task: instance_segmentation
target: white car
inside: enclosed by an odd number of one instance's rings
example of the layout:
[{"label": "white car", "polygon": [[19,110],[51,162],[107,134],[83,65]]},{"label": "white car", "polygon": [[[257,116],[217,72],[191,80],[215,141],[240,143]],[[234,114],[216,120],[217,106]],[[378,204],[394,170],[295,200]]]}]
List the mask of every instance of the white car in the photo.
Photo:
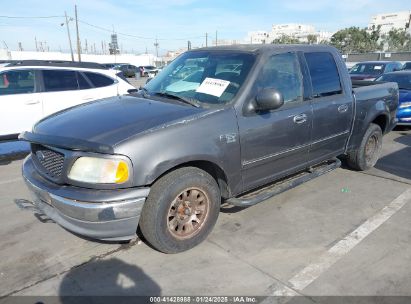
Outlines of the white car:
[{"label": "white car", "polygon": [[127,94],[136,88],[127,82],[119,71],[99,68],[97,64],[75,63],[69,62],[57,63],[34,61],[23,61],[0,68],[0,138],[11,138],[24,131],[30,131],[33,125],[40,119],[63,109],[98,99]]}]

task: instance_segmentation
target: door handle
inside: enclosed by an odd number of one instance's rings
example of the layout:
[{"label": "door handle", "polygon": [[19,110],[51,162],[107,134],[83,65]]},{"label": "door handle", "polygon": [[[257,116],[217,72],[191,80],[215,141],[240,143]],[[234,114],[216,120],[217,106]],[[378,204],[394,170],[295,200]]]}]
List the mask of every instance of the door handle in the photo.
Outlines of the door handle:
[{"label": "door handle", "polygon": [[305,114],[298,114],[300,115],[295,115],[293,118],[294,123],[299,124],[303,123],[307,121],[307,115]]},{"label": "door handle", "polygon": [[38,100],[29,100],[31,101],[26,101],[25,104],[28,105],[33,105],[38,104],[41,102]]},{"label": "door handle", "polygon": [[341,104],[338,108],[338,112],[340,113],[343,113],[347,111],[348,109],[348,105],[344,104],[342,106]]}]

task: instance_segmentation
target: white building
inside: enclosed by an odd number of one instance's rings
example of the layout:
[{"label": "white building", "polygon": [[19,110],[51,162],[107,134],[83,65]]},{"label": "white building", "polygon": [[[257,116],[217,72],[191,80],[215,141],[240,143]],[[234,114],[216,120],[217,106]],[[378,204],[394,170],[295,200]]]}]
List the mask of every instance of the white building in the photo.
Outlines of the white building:
[{"label": "white building", "polygon": [[315,34],[317,37],[317,43],[325,42],[329,42],[331,38],[334,33],[333,32],[323,31],[319,31]]},{"label": "white building", "polygon": [[368,28],[370,29],[374,26],[381,26],[381,34],[386,34],[392,29],[403,29],[411,33],[410,28],[411,15],[411,11],[403,11],[395,13],[388,13],[376,15],[371,18]]},{"label": "white building", "polygon": [[254,31],[248,32],[247,39],[246,37],[246,42],[252,44],[260,44],[269,43],[273,40],[272,39],[270,40],[269,36],[269,32],[260,30],[261,31]]},{"label": "white building", "polygon": [[325,41],[329,41],[333,33],[325,31],[316,31],[315,27],[311,25],[291,23],[292,24],[273,24],[270,32],[264,31],[263,30],[257,31],[248,32],[248,35],[246,39],[246,43],[258,44],[269,43],[276,39],[280,38],[285,35],[291,37],[296,38],[302,43],[308,42],[308,36],[312,35],[316,37],[315,43],[319,43]]},{"label": "white building", "polygon": [[270,33],[270,39],[273,40],[279,38],[284,35],[289,36],[296,38],[297,38],[302,42],[306,42],[309,35],[316,35],[316,31],[314,27],[315,26],[310,25],[290,23],[291,24],[274,24]]}]

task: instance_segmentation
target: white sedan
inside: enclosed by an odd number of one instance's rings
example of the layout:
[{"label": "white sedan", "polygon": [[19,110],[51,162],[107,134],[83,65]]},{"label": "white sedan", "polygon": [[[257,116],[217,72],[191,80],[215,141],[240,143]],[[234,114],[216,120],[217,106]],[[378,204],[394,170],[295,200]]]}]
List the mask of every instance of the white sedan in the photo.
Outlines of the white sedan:
[{"label": "white sedan", "polygon": [[126,94],[136,89],[124,79],[119,71],[113,70],[95,69],[75,67],[28,65],[11,65],[0,68],[0,139],[16,137],[19,133],[30,130],[37,121],[44,117],[66,108],[98,99]]}]

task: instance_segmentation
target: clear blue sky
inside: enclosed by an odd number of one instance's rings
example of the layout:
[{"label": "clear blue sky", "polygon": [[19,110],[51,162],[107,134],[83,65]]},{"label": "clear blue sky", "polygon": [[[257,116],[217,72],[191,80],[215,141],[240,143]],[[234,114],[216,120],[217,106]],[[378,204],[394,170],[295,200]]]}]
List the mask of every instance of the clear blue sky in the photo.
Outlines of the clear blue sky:
[{"label": "clear blue sky", "polygon": [[[253,0],[87,0],[80,1],[65,0],[0,0],[0,16],[62,16],[66,10],[69,16],[74,16],[74,3],[78,5],[79,20],[104,28],[113,29],[118,32],[148,38],[144,39],[119,35],[119,44],[127,51],[144,52],[146,48],[153,53],[155,36],[159,37],[160,53],[185,46],[189,37],[193,46],[200,46],[205,43],[204,33],[208,32],[212,40],[217,29],[221,39],[244,39],[248,31],[257,30],[270,30],[272,24],[281,23],[304,23],[314,25],[317,30],[335,31],[348,26],[366,27],[372,14],[411,10],[411,2],[407,0],[357,0],[353,1],[311,0],[289,0],[285,1]],[[23,48],[29,50],[35,50],[34,37],[38,40],[46,41],[51,50],[68,50],[67,36],[65,27],[60,26],[65,18],[33,19],[12,19],[0,17],[0,47],[4,47],[3,40],[12,51],[18,49],[18,42],[22,42]],[[97,48],[101,48],[101,40],[110,41],[109,32],[80,23],[80,35],[83,45],[86,38],[89,43],[96,43]],[[75,36],[74,21],[70,25],[73,43]]]}]

